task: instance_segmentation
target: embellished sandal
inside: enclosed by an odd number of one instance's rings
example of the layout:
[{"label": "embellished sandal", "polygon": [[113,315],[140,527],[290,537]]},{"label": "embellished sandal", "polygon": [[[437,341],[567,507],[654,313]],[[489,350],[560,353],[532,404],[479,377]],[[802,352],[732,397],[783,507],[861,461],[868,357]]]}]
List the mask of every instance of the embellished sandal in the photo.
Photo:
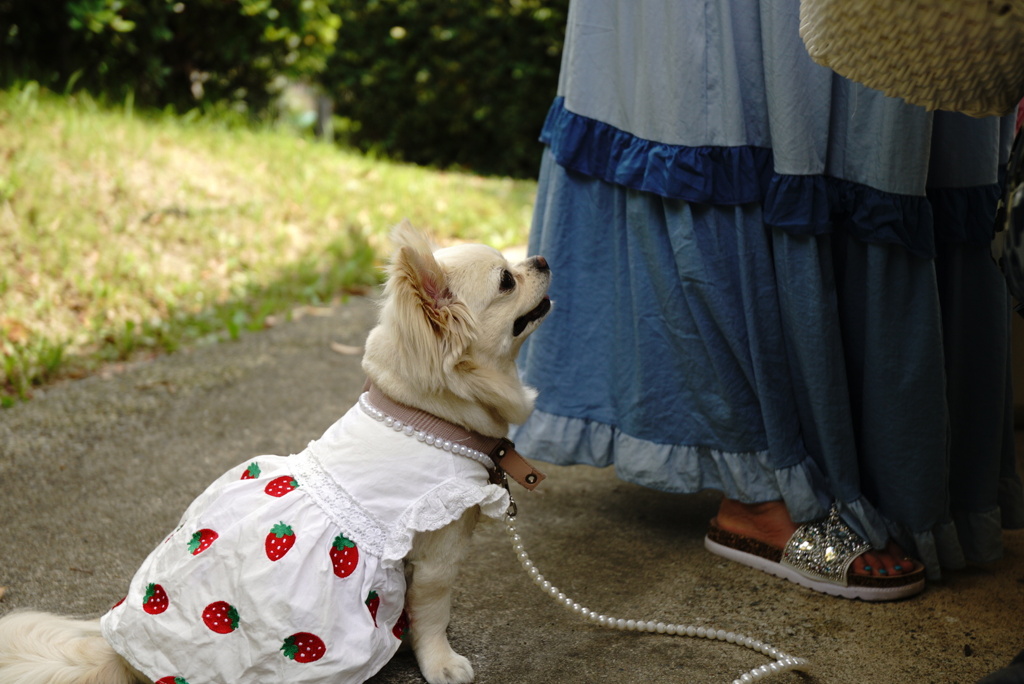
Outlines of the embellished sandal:
[{"label": "embellished sandal", "polygon": [[782,549],[748,537],[723,530],[713,520],[705,540],[705,547],[714,554],[788,580],[800,585],[826,594],[865,601],[887,601],[905,598],[921,592],[925,585],[924,568],[917,562],[915,570],[906,574],[881,577],[854,574],[849,571],[854,559],[872,548],[841,519],[834,505],[827,519],[801,525]]}]

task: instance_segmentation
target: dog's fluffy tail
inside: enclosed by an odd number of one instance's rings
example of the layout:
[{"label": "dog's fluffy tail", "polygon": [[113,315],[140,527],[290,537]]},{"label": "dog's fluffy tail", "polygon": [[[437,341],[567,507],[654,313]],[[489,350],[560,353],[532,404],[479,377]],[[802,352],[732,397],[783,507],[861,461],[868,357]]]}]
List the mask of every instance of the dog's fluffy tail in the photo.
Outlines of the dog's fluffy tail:
[{"label": "dog's fluffy tail", "polygon": [[139,677],[102,637],[98,620],[85,621],[28,611],[13,613],[0,619],[0,681],[4,684],[132,684],[148,681]]}]

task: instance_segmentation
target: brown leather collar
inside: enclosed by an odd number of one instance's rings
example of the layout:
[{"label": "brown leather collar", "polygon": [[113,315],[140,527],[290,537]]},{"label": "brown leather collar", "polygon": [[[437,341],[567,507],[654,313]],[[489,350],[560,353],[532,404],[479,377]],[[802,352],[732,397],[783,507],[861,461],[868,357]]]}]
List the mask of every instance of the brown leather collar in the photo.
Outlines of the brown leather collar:
[{"label": "brown leather collar", "polygon": [[514,444],[506,438],[489,437],[469,430],[419,409],[393,401],[368,380],[363,390],[369,392],[368,400],[372,406],[404,424],[439,438],[470,448],[488,455],[493,462],[495,474],[500,476],[503,472],[529,491],[535,489],[546,476],[534,467],[515,450]]}]

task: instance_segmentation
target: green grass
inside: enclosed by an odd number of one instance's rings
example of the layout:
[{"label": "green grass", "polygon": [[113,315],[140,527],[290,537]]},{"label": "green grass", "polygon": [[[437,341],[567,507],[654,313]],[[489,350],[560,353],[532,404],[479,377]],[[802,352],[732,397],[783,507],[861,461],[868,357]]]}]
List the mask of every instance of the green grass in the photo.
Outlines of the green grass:
[{"label": "green grass", "polygon": [[441,243],[463,240],[484,241],[500,248],[524,242],[536,186],[532,182],[480,177],[376,160],[278,130],[242,126],[218,119],[134,111],[130,103],[108,108],[85,96],[55,97],[30,84],[0,94],[0,406],[29,397],[34,387],[95,371],[105,363],[172,351],[191,344],[226,340],[289,316],[297,306],[330,303],[347,294],[363,292],[378,282],[389,228],[406,217]]}]

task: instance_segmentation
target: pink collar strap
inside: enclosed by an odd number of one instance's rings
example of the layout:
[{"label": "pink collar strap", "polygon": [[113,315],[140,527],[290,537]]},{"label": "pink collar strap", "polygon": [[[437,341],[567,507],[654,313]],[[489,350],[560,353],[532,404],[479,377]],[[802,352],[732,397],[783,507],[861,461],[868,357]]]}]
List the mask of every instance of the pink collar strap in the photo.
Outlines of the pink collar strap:
[{"label": "pink collar strap", "polygon": [[545,477],[515,450],[514,444],[506,438],[489,437],[469,430],[419,409],[395,402],[368,381],[365,388],[368,393],[367,400],[375,408],[403,425],[445,441],[486,454],[493,463],[492,475],[499,477],[504,473],[529,491],[535,489]]}]

